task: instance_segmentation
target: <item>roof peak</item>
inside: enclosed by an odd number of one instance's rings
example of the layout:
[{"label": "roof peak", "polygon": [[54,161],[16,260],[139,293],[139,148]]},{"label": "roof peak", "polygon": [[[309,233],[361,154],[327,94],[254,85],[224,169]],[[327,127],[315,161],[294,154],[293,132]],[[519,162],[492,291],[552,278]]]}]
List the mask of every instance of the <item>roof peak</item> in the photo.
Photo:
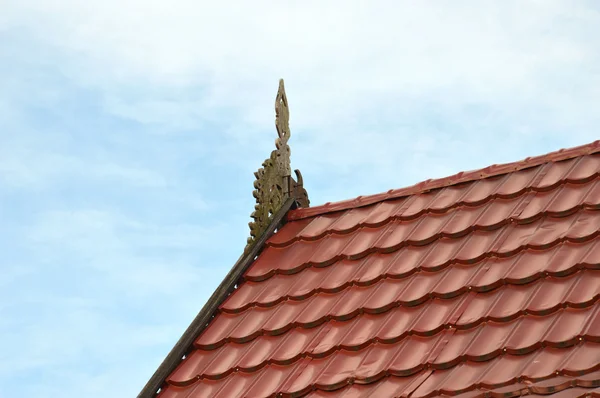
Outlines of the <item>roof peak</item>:
[{"label": "roof peak", "polygon": [[542,155],[531,157],[518,161],[501,164],[495,164],[479,169],[468,171],[463,171],[447,177],[426,180],[405,188],[392,189],[382,193],[357,197],[352,199],[335,202],[328,202],[322,205],[293,210],[288,213],[288,220],[296,220],[338,211],[361,207],[392,199],[413,195],[466,182],[474,181],[518,171],[550,162],[556,162],[600,152],[600,139],[584,145],[562,149]]}]

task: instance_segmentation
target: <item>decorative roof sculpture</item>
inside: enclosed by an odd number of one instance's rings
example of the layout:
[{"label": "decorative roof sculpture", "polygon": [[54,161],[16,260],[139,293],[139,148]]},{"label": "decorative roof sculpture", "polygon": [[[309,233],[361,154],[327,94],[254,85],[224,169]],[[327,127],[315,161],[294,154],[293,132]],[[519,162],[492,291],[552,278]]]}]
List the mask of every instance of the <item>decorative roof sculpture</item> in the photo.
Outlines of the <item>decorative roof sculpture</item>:
[{"label": "decorative roof sculpture", "polygon": [[276,117],[275,122],[278,137],[275,141],[276,148],[271,154],[269,158],[264,161],[261,168],[255,174],[255,178],[253,195],[256,200],[255,210],[251,215],[253,221],[249,222],[250,234],[247,242],[246,251],[251,247],[266,229],[274,216],[288,198],[293,197],[299,206],[305,208],[309,206],[309,201],[307,193],[303,186],[303,179],[299,170],[295,170],[297,181],[291,175],[291,152],[288,142],[291,134],[289,124],[289,108],[283,79],[280,79],[275,104]]}]

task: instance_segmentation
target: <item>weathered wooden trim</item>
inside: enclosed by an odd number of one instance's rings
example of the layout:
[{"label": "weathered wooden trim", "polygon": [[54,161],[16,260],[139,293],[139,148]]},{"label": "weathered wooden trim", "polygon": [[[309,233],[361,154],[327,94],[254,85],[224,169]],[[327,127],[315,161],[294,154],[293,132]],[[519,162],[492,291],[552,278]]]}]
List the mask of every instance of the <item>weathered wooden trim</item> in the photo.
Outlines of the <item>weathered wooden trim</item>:
[{"label": "weathered wooden trim", "polygon": [[241,256],[186,330],[138,395],[137,398],[151,398],[156,396],[157,392],[163,385],[167,377],[172,373],[182,360],[183,356],[188,354],[192,347],[194,341],[207,326],[213,317],[218,307],[229,295],[233,291],[241,276],[252,263],[263,247],[266,241],[281,225],[287,212],[296,204],[295,198],[288,198],[273,218],[267,229],[262,233],[260,237],[251,248]]}]

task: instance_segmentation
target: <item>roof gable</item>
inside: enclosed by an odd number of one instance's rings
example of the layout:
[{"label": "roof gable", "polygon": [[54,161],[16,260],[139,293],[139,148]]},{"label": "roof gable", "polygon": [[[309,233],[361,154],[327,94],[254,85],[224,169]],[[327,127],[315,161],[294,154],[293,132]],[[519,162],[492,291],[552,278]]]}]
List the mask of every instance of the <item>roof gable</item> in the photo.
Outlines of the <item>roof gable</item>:
[{"label": "roof gable", "polygon": [[167,379],[160,398],[205,397],[260,397],[281,396],[340,397],[399,396],[423,397],[467,393],[471,396],[511,393],[546,394],[567,389],[574,397],[600,385],[600,142],[596,143],[508,165],[496,166],[379,195],[288,212],[288,223],[267,241],[264,248],[239,281],[237,289],[220,305],[214,319],[195,341],[193,350]]}]

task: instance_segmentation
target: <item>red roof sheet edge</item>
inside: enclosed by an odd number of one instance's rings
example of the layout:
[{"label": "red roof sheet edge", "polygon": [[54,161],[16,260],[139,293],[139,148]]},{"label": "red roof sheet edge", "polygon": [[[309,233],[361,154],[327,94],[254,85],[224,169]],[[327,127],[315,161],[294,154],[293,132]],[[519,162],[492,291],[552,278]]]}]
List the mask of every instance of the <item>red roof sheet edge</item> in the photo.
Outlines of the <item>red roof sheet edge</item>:
[{"label": "red roof sheet edge", "polygon": [[436,179],[430,179],[405,188],[393,189],[383,193],[358,197],[353,199],[336,202],[328,202],[323,205],[306,208],[301,208],[288,212],[287,220],[297,220],[333,212],[370,205],[382,201],[399,198],[435,189],[486,178],[496,176],[537,166],[545,163],[562,161],[581,156],[588,155],[600,152],[600,139],[591,143],[575,147],[560,150],[539,156],[529,157],[520,161],[496,165],[496,164],[481,169],[460,172],[452,176]]},{"label": "red roof sheet edge", "polygon": [[[263,358],[258,362],[251,362],[246,366],[229,366],[216,369],[210,364],[196,374],[195,378],[216,380],[227,376],[235,371],[255,372],[269,365],[291,365],[305,358],[319,359],[329,357],[336,352],[343,353],[353,353],[366,349],[373,344],[378,344],[382,347],[399,343],[403,339],[406,344],[426,340],[433,346],[432,342],[442,343],[442,339],[446,337],[443,331],[450,329],[474,336],[483,330],[498,330],[505,327],[514,332],[529,320],[539,318],[546,320],[556,320],[562,317],[566,319],[577,312],[565,312],[566,308],[575,308],[579,314],[583,313],[589,318],[593,318],[598,310],[594,306],[598,301],[598,295],[586,303],[573,305],[568,304],[563,308],[560,304],[549,310],[528,312],[523,310],[521,315],[508,317],[508,321],[486,317],[470,324],[458,325],[454,322],[452,324],[445,322],[431,331],[407,330],[395,336],[381,337],[377,334],[357,344],[351,343],[340,343],[315,352],[307,346],[297,352],[290,358]],[[473,355],[470,343],[463,347],[461,355],[447,356],[443,358],[435,358],[421,357],[419,363],[410,367],[397,369],[408,375],[418,372],[422,366],[432,369],[445,369],[466,361],[487,361],[497,357],[503,353],[518,355],[531,352],[543,346],[558,348],[571,347],[582,341],[600,342],[600,334],[589,325],[590,320],[579,324],[574,323],[567,337],[562,336],[558,339],[553,339],[547,335],[543,335],[541,340],[534,342],[523,340],[511,344],[508,340],[493,349],[479,351]],[[259,335],[257,345],[267,341],[260,338],[264,335]],[[187,383],[174,380],[174,385]],[[457,309],[465,301],[458,301]],[[475,336],[471,341],[476,342]]]},{"label": "red roof sheet edge", "polygon": [[[600,396],[600,376],[597,371],[570,377],[553,375],[537,381],[529,382],[523,380],[497,388],[489,389],[480,386],[474,385],[457,394],[453,390],[453,394],[447,395],[441,395],[441,397],[447,397],[454,396],[459,398],[463,397],[476,398],[492,398],[515,397],[531,395],[540,395],[545,396],[552,395],[567,391],[572,392],[568,397],[596,397]],[[341,390],[350,392],[354,389],[362,389],[363,396],[370,386],[357,384],[353,382],[334,392],[326,392],[314,395],[322,398],[333,396],[333,394],[341,394]],[[419,386],[415,386],[412,388],[402,388],[395,397],[405,397],[410,396]],[[395,378],[397,376],[390,375],[384,377]],[[399,382],[400,388],[403,386]],[[377,392],[376,388],[372,392]]]},{"label": "red roof sheet edge", "polygon": [[[544,365],[544,369],[532,369],[530,373],[517,376],[518,369],[526,369],[535,361],[541,359],[549,352],[555,352],[566,351],[566,347],[558,348],[541,346],[532,351],[515,355],[504,352],[495,358],[509,358],[518,360],[519,364],[515,366],[512,371],[513,375],[504,375],[496,379],[469,381],[455,390],[444,388],[443,381],[449,376],[457,371],[477,366],[478,362],[465,359],[460,361],[461,367],[456,367],[438,370],[439,375],[432,369],[422,366],[414,373],[408,374],[384,366],[369,376],[356,377],[348,374],[330,375],[329,380],[306,382],[307,380],[297,380],[298,374],[293,374],[285,381],[281,382],[279,387],[283,388],[279,396],[292,398],[303,397],[315,390],[324,391],[337,391],[353,383],[366,385],[373,384],[386,377],[397,377],[422,379],[426,375],[422,381],[410,391],[410,395],[426,398],[443,394],[455,394],[470,391],[477,388],[496,389],[519,381],[540,382],[560,376],[580,377],[595,372],[600,369],[600,363],[591,364],[587,363],[582,367],[572,366],[573,357],[585,355],[590,352],[597,343],[588,341],[580,341],[574,350],[557,363],[548,362]],[[484,375],[497,366],[499,362],[489,361],[484,367],[480,367],[476,379],[480,379]],[[197,385],[200,378],[196,377],[185,382],[168,382],[172,386],[186,386]],[[309,359],[305,364],[299,363],[296,369],[300,370],[308,364]],[[456,374],[458,380],[463,379]],[[274,395],[268,393],[269,398]],[[429,377],[434,375],[442,377]]]}]

